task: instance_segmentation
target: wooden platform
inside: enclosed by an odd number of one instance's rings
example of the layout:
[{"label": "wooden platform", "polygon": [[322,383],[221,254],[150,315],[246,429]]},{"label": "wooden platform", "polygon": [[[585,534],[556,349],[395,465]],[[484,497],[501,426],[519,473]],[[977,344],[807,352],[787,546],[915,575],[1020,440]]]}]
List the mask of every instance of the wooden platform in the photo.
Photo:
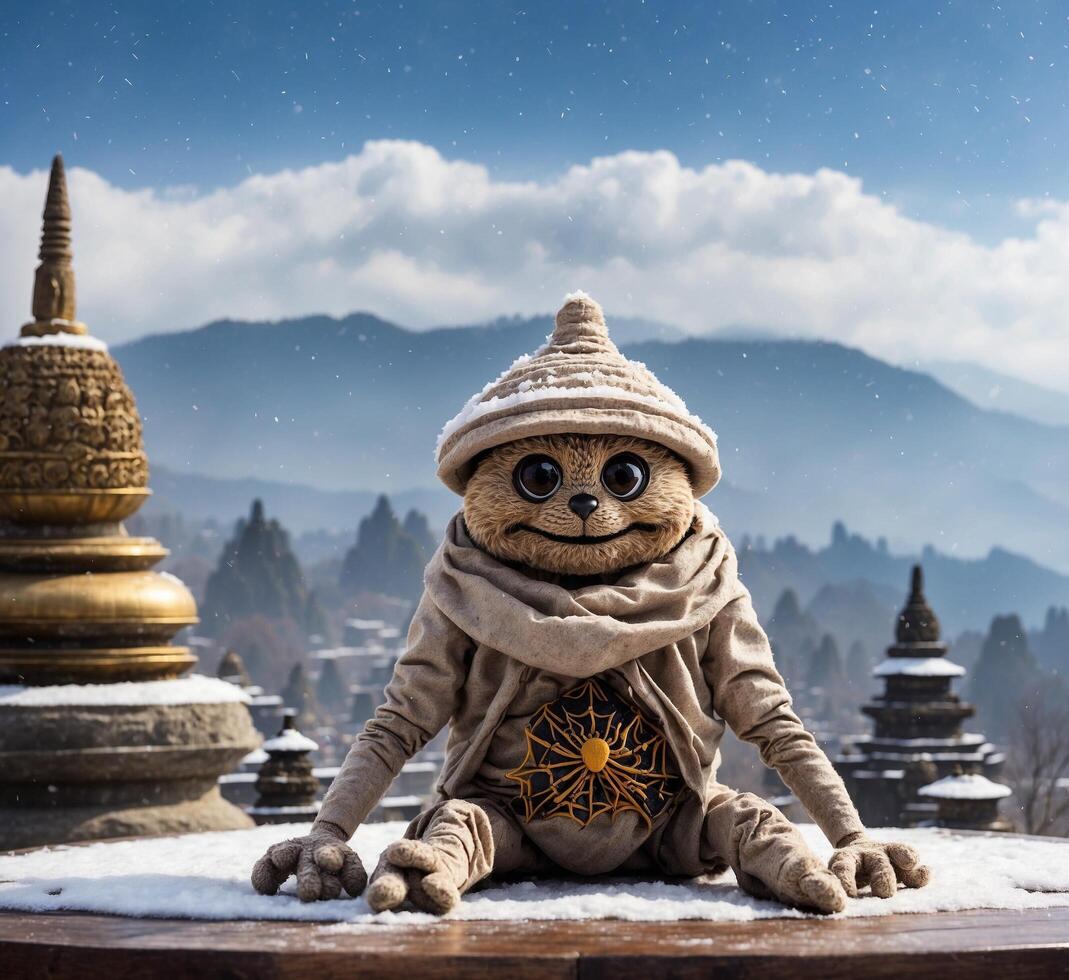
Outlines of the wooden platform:
[{"label": "wooden platform", "polygon": [[889,978],[1069,978],[1069,908],[1024,912],[985,911],[828,920],[768,920],[745,923],[633,923],[614,921],[497,923],[453,922],[413,927],[338,926],[277,922],[203,922],[117,918],[93,915],[0,913],[0,977],[94,980],[128,978],[272,977],[323,980],[360,976],[414,980],[475,977],[534,978],[632,978],[671,977],[820,978],[862,980]]}]

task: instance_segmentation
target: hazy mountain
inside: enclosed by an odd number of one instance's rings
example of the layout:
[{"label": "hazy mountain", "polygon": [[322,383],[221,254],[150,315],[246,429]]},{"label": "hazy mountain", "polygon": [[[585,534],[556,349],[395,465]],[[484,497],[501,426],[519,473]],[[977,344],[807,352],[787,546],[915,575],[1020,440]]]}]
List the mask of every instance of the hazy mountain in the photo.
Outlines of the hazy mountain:
[{"label": "hazy mountain", "polygon": [[[250,501],[258,497],[278,520],[295,535],[323,529],[344,532],[348,548],[360,519],[371,511],[379,495],[373,490],[325,490],[307,485],[267,479],[213,477],[173,469],[157,463],[153,457],[150,480],[153,495],[143,510],[150,515],[178,511],[193,521],[215,520],[228,524],[248,511]],[[436,534],[458,508],[460,499],[443,487],[390,492],[390,499],[402,513],[415,509],[427,515]]]},{"label": "hazy mountain", "polygon": [[[800,639],[791,632],[793,620],[813,614],[820,617],[820,628],[837,634],[847,649],[854,639],[862,639],[871,654],[878,654],[890,641],[894,619],[906,595],[910,566],[919,559],[924,563],[928,593],[949,637],[966,628],[986,628],[995,613],[1019,611],[1026,623],[1038,629],[1045,623],[1049,608],[1069,605],[1069,577],[1002,549],[994,549],[982,559],[964,559],[927,547],[918,552],[893,554],[883,541],[872,542],[836,524],[826,544],[813,548],[788,535],[768,545],[747,535],[735,535],[742,575],[770,629],[797,646]],[[228,526],[254,496],[263,498],[265,508],[294,533],[294,549],[305,566],[332,557],[339,563],[352,545],[359,521],[372,512],[378,495],[362,491],[327,491],[270,481],[206,478],[153,468],[152,482],[157,491],[141,513],[159,519],[136,532],[160,534],[165,544],[183,553],[181,542],[169,539],[163,516],[178,508],[186,517],[184,537],[198,521],[214,519]],[[390,498],[399,510],[431,507],[431,535],[436,538],[457,506],[457,497],[443,489],[398,494]],[[1057,613],[1040,640],[1041,648],[1055,647],[1048,660],[1061,663],[1069,650],[1061,641],[1065,634]],[[715,494],[734,508],[749,507],[750,497],[729,486],[716,488]],[[793,610],[779,603],[785,589],[794,590]]]},{"label": "hazy mountain", "polygon": [[1069,600],[1069,578],[1020,555],[994,547],[983,559],[963,559],[928,546],[913,554],[894,554],[881,542],[874,543],[836,524],[829,543],[814,549],[788,536],[767,547],[745,537],[736,541],[742,578],[753,595],[757,611],[764,616],[774,612],[785,588],[794,591],[798,603],[821,629],[833,632],[845,645],[859,638],[872,653],[880,653],[891,641],[896,616],[907,596],[911,565],[919,561],[924,567],[926,595],[942,624],[946,640],[967,628],[986,628],[994,614],[1017,612],[1025,623],[1038,627],[1045,622],[1050,606],[1064,606]]},{"label": "hazy mountain", "polygon": [[215,570],[207,580],[204,599],[200,607],[201,629],[210,635],[220,635],[232,623],[245,617],[260,616],[292,620],[308,633],[323,632],[323,613],[306,584],[302,569],[291,548],[288,534],[276,519],[267,519],[262,501],[255,500],[248,518],[237,522],[232,536],[225,544]]},{"label": "hazy mountain", "polygon": [[903,589],[874,583],[862,579],[843,582],[825,583],[808,603],[807,612],[818,622],[822,628],[836,637],[844,651],[859,642],[870,652],[881,652],[890,642],[893,635],[898,612],[904,601]]},{"label": "hazy mountain", "polygon": [[[683,339],[688,336],[687,332],[677,327],[657,321],[640,317],[610,316],[613,339],[619,346],[650,340],[657,340],[671,342]],[[554,325],[554,317],[548,314],[529,318],[516,315],[498,318],[485,324],[465,325],[458,327],[443,327],[439,329],[493,329],[498,330],[519,327],[523,329],[540,330],[543,336],[547,336],[552,332]]]},{"label": "hazy mountain", "polygon": [[[933,541],[942,551],[981,555],[997,544],[1069,570],[1069,430],[980,409],[924,374],[902,370],[840,345],[805,341],[690,338],[675,342],[647,341],[625,347],[628,354],[645,362],[719,432],[726,487],[712,492],[709,502],[734,534],[748,530],[818,541],[837,517],[871,537],[885,535],[899,551]],[[503,320],[489,326],[410,332],[366,314],[337,319],[322,316],[269,324],[218,322],[197,330],[144,338],[115,350],[139,399],[151,460],[172,470],[310,484],[322,488],[388,492],[400,508],[415,506],[433,515],[441,509],[397,491],[434,486],[433,449],[437,432],[470,395],[545,336],[550,318]]]},{"label": "hazy mountain", "polygon": [[973,364],[949,361],[936,361],[924,364],[924,369],[949,388],[980,407],[1010,412],[1050,425],[1069,426],[1069,394],[1040,386]]}]

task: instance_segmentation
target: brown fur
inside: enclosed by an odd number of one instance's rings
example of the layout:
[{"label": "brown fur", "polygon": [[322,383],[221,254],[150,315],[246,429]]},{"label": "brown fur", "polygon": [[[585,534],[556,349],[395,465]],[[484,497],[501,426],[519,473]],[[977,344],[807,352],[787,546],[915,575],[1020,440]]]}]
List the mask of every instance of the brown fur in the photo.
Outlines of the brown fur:
[{"label": "brown fur", "polygon": [[[467,486],[464,501],[464,519],[473,541],[496,557],[551,573],[573,575],[601,575],[653,561],[669,553],[683,538],[693,519],[693,493],[684,463],[658,444],[630,437],[608,436],[557,435],[520,440],[498,447],[482,460]],[[533,504],[520,496],[513,486],[513,472],[517,463],[529,454],[545,454],[561,465],[563,485],[548,501]],[[601,470],[610,458],[625,451],[640,455],[650,468],[650,480],[644,492],[633,501],[620,501],[601,485]],[[563,536],[599,536],[614,533],[635,523],[654,525],[655,530],[634,529],[611,541],[600,543],[555,542],[531,531],[514,529],[521,524]],[[568,507],[569,498],[583,492],[597,497],[599,506],[585,522]]]}]

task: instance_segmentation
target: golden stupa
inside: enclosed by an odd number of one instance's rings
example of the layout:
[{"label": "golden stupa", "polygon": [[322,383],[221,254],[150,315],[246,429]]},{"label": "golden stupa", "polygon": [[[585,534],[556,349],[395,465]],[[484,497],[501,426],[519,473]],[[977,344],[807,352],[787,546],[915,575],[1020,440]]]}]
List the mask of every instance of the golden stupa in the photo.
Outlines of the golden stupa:
[{"label": "golden stupa", "polygon": [[221,797],[217,780],[259,743],[246,706],[232,685],[200,676],[179,677],[196,661],[187,648],[170,643],[180,629],[197,622],[195,600],[178,578],[151,569],[168,552],[154,539],[128,536],[121,523],[149,496],[141,423],[133,397],[107,347],[76,320],[74,275],[71,264],[71,218],[62,159],[57,156],[52,164],[33,299],[33,321],[0,350],[0,685],[0,850],[114,837],[222,830],[252,826],[251,819]]},{"label": "golden stupa", "polygon": [[179,629],[197,622],[195,600],[179,579],[150,569],[169,553],[155,539],[129,536],[120,522],[137,510],[150,494],[140,415],[116,361],[76,318],[76,298],[71,246],[71,216],[62,157],[56,156],[52,165],[32,301],[33,320],[22,327],[20,336],[0,349],[0,682],[30,684],[88,683],[177,677],[196,662],[187,648],[169,643]]}]

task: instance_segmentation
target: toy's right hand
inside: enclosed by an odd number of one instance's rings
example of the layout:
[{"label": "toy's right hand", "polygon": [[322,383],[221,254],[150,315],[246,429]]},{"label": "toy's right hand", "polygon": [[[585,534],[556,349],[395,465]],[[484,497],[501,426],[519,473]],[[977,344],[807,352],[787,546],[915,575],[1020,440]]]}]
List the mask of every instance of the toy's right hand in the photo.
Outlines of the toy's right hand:
[{"label": "toy's right hand", "polygon": [[284,841],[270,847],[264,856],[257,861],[252,871],[251,879],[254,889],[262,895],[275,895],[282,884],[292,875],[296,875],[298,897],[305,902],[338,898],[343,888],[351,896],[357,896],[364,890],[368,879],[360,858],[347,844],[348,837],[339,826],[325,821],[315,823],[309,835]]}]

